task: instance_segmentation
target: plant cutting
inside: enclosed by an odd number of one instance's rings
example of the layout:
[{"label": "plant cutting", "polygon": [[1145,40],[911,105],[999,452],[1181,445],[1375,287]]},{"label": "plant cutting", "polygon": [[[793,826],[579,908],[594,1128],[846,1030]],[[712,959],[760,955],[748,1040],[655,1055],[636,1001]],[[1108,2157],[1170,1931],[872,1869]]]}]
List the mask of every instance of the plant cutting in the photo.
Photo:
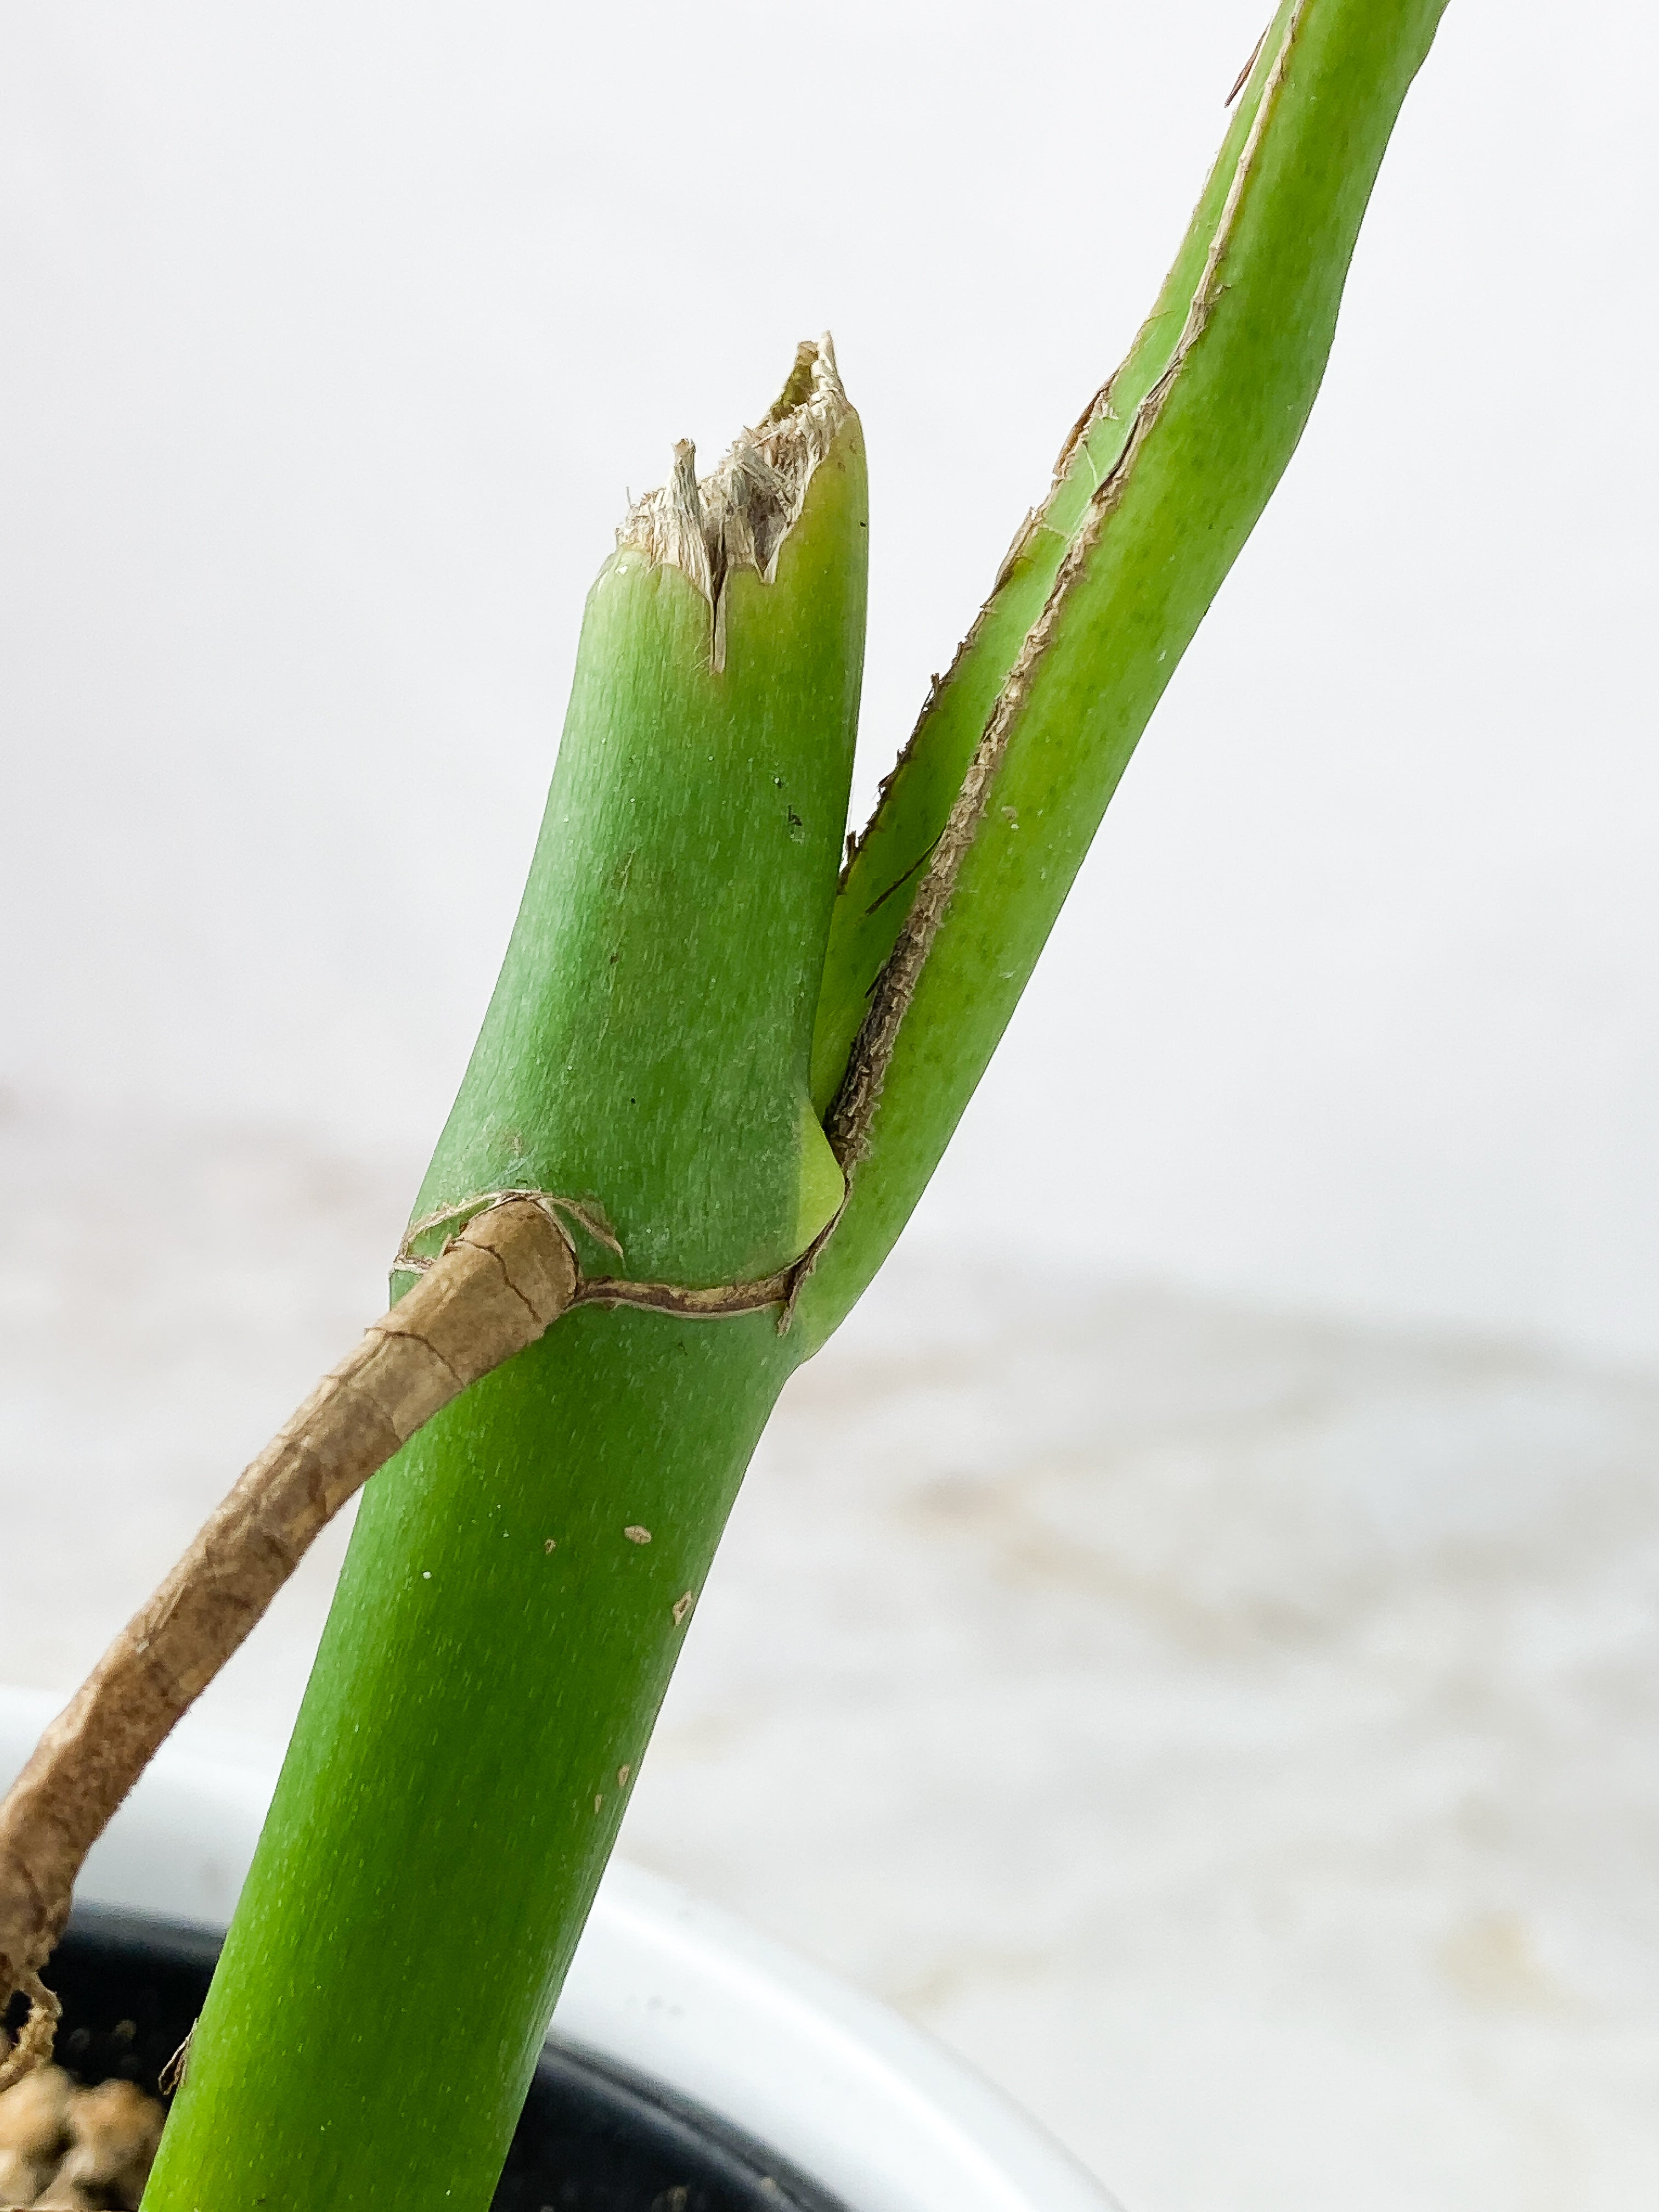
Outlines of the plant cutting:
[{"label": "plant cutting", "polygon": [[936,684],[867,829],[842,860],[863,648],[866,520],[863,434],[826,341],[804,345],[776,404],[704,479],[683,446],[668,483],[633,508],[592,592],[544,826],[501,981],[393,1267],[394,1304],[264,1453],[47,1735],[0,1811],[0,1982],[28,2005],[2,2081],[46,2055],[55,2011],[46,1974],[82,1857],[168,1729],[244,1637],[328,1516],[368,1485],[309,1691],[144,2201],[160,2209],[249,2201],[483,2204],[495,2184],[545,2029],[737,1486],[783,1381],[830,1336],[890,1250],[1000,1036],[1140,732],[1294,449],[1322,374],[1354,240],[1399,106],[1431,40],[1444,0],[1285,0],[1237,88],[1225,141],[1165,286],[1124,364],[1085,407],[946,676]]}]

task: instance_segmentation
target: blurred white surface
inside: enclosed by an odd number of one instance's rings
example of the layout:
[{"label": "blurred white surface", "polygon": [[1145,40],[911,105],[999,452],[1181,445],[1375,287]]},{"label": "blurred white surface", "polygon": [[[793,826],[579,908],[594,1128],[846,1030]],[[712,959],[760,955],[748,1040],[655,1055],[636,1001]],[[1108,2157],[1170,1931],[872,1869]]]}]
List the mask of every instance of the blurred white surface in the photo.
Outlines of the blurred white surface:
[{"label": "blurred white surface", "polygon": [[[788,1393],[735,1515],[623,1832],[628,1853],[817,1956],[935,2030],[1042,2120],[1140,2212],[1633,2212],[1659,2192],[1659,1380],[1498,1340],[1367,1332],[1081,1274],[985,1268],[982,1249],[917,1247]],[[0,1385],[5,1674],[66,1690],[234,1473],[372,1310],[414,1169],[319,1153],[296,1139],[53,1115],[24,1107],[0,1125]],[[204,1703],[200,1722],[280,1742],[303,1681],[337,1550],[329,1543]]]},{"label": "blurred white surface", "polygon": [[[708,457],[767,403],[798,337],[831,324],[870,434],[873,577],[864,787],[890,762],[1077,413],[1132,335],[1180,234],[1268,0],[1053,0],[1010,14],[983,1],[846,0],[830,15],[731,0],[580,9],[497,0],[474,6],[13,0],[0,19],[0,436],[7,969],[0,1073],[33,1090],[241,1119],[268,1115],[423,1151],[451,1097],[499,958],[545,788],[583,595],[623,507],[689,431]],[[939,1237],[987,1220],[1032,1252],[1297,1304],[1550,1333],[1626,1357],[1659,1357],[1659,882],[1650,653],[1656,496],[1654,229],[1659,17],[1631,1],[1455,0],[1396,136],[1361,244],[1328,380],[1302,452],[1152,729],[1013,1035],[927,1204]]]}]

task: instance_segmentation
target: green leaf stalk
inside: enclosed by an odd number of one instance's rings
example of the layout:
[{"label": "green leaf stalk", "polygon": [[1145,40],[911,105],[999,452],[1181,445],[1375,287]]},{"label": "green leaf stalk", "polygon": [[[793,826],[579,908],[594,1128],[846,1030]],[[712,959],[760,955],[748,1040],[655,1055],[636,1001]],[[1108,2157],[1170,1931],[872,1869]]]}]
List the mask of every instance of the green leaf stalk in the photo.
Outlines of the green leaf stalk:
[{"label": "green leaf stalk", "polygon": [[[253,2203],[450,2208],[489,2202],[551,2010],[733,1495],[793,1354],[772,1311],[714,1322],[598,1307],[575,1313],[428,1423],[368,1490],[307,1695],[145,2201],[153,2207]],[[797,1254],[833,1213],[842,1184],[806,1097],[811,1031],[847,811],[862,656],[867,521],[862,433],[823,363],[817,400],[822,447],[770,579],[707,541],[686,453],[665,507],[638,519],[591,592],[568,714],[528,888],[480,1041],[416,1207],[419,1216],[509,1185],[599,1202],[634,1274],[714,1285],[765,1274]],[[752,473],[766,464],[764,434],[736,457]],[[764,508],[734,488],[726,520]]]},{"label": "green leaf stalk", "polygon": [[1140,734],[1297,446],[1322,378],[1356,237],[1401,104],[1431,44],[1446,0],[1286,0],[1266,34],[1179,256],[1126,362],[1085,410],[1063,448],[1048,500],[1023,525],[984,609],[925,710],[840,886],[815,1037],[813,1092],[852,1181],[848,1207],[797,1307],[804,1344],[821,1343],[861,1294],[910,1214],[1000,1038]]}]

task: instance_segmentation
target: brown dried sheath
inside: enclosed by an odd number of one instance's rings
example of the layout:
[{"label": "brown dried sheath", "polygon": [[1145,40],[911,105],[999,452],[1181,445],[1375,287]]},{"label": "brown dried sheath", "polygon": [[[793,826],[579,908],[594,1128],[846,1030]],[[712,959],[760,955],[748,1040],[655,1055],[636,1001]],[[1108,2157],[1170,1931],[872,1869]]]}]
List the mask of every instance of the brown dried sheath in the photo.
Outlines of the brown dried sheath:
[{"label": "brown dried sheath", "polygon": [[477,1379],[538,1339],[574,1299],[579,1275],[570,1243],[549,1209],[535,1199],[510,1200],[477,1215],[392,1310],[376,1321],[246,1471],[163,1583],[118,1637],[65,1711],[53,1722],[0,1808],[0,2003],[21,1989],[31,1998],[31,2019],[0,2069],[0,2090],[49,2055],[58,2007],[38,1978],[68,1916],[74,1883],[88,1851],[174,1724],[241,1644],[326,1522],[422,1425]]}]

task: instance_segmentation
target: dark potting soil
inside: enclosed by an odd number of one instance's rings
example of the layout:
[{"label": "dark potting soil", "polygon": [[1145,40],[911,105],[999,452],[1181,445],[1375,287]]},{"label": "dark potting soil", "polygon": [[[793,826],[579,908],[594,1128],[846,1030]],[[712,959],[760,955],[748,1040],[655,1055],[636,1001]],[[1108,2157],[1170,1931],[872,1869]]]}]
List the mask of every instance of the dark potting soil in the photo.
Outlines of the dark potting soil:
[{"label": "dark potting soil", "polygon": [[[550,2045],[543,2053],[495,2197],[493,2212],[847,2212],[838,2201],[716,2115],[621,2067],[574,2051]],[[142,1916],[88,1908],[76,1913],[46,1976],[64,2002],[56,2055],[78,2087],[129,2083],[151,2098],[200,2010],[221,1943],[216,1932]]]}]

